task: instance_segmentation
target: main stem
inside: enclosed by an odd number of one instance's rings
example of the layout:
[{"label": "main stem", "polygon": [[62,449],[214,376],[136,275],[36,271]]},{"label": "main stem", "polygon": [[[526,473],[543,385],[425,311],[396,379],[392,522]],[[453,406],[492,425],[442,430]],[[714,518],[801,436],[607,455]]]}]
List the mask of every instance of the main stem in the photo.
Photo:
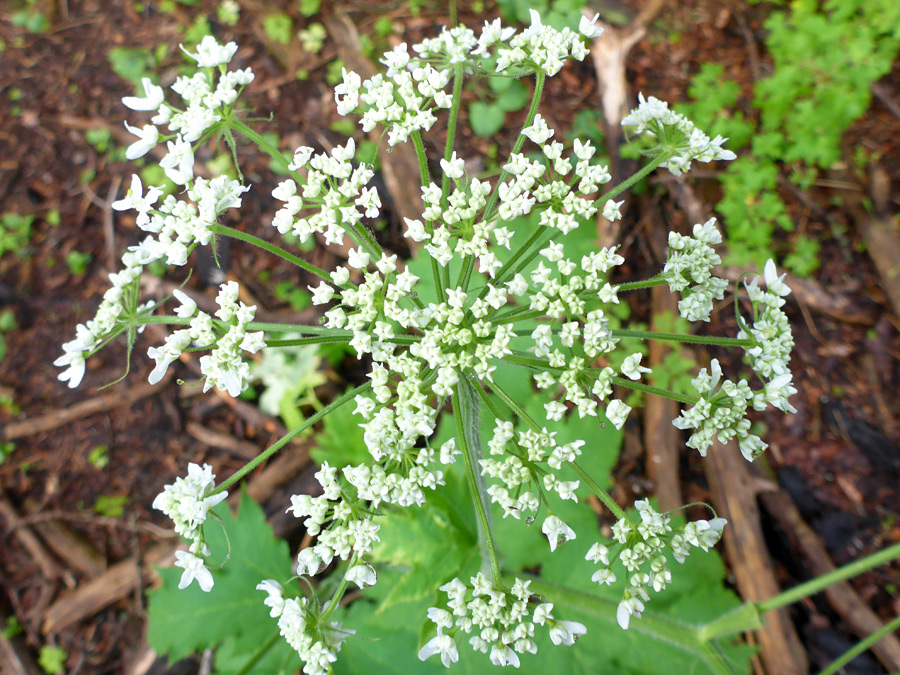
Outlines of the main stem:
[{"label": "main stem", "polygon": [[499,561],[494,542],[489,512],[490,504],[476,473],[476,466],[480,448],[474,447],[473,441],[479,439],[478,428],[478,417],[473,415],[473,410],[477,410],[478,404],[471,391],[465,389],[473,387],[467,380],[461,379],[452,395],[452,406],[457,428],[457,440],[460,442],[468,486],[471,493],[479,525],[479,544],[484,555],[489,559],[494,588],[500,588],[502,584]]}]

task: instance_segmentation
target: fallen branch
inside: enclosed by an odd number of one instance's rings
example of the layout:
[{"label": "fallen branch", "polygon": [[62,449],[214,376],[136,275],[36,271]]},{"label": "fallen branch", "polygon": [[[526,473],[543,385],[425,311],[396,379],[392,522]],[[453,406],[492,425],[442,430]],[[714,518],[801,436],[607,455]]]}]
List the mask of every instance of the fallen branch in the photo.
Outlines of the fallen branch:
[{"label": "fallen branch", "polygon": [[[413,219],[420,217],[423,207],[421,199],[419,165],[413,146],[407,143],[399,144],[392,148],[381,142],[381,134],[376,130],[370,133],[370,138],[377,143],[382,174],[393,203],[393,207],[400,221],[406,217]],[[364,79],[374,76],[377,71],[376,66],[362,54],[359,35],[352,21],[343,12],[322,17],[329,34],[337,44],[338,55],[347,64],[347,69],[355,71]]]},{"label": "fallen branch", "polygon": [[27,551],[39,569],[43,578],[49,581],[62,577],[62,571],[59,566],[30,528],[21,525],[19,515],[12,503],[7,499],[0,487],[0,517],[5,523],[5,532],[12,532]]},{"label": "fallen branch", "polygon": [[116,409],[131,406],[141,400],[159,392],[162,386],[171,379],[173,373],[169,372],[158,385],[145,384],[128,388],[123,391],[117,389],[74,405],[68,408],[37,417],[7,424],[0,433],[4,440],[11,440],[47,432],[67,425],[77,420]]}]

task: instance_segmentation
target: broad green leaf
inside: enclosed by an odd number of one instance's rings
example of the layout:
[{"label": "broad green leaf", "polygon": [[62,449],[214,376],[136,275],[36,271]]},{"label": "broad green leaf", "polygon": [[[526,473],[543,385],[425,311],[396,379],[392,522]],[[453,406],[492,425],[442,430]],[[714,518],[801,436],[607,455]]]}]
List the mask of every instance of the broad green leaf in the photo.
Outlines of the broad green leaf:
[{"label": "broad green leaf", "polygon": [[[226,503],[221,504],[215,510],[227,531],[230,542],[230,557],[222,570],[214,570],[215,584],[210,593],[203,593],[195,583],[183,590],[178,589],[181,572],[180,568],[159,569],[164,584],[149,593],[149,616],[148,641],[159,654],[167,654],[172,661],[177,661],[194,652],[216,647],[227,640],[231,642],[231,652],[226,651],[226,662],[232,663],[228,654],[250,654],[277,630],[277,622],[269,616],[268,608],[262,603],[266,595],[254,589],[260,581],[271,578],[285,583],[292,575],[292,562],[287,543],[275,538],[261,508],[244,493],[237,516],[232,515]],[[229,547],[221,527],[212,519],[207,519],[206,531],[212,561],[224,560],[229,551]],[[279,641],[274,649],[290,649],[285,642]],[[300,665],[296,656],[290,666],[290,673]],[[294,584],[286,587],[287,594],[298,592]]]},{"label": "broad green leaf", "polygon": [[353,414],[355,405],[351,402],[337,409],[325,417],[322,430],[316,437],[317,447],[310,451],[310,455],[315,462],[322,464],[325,460],[332,466],[340,468],[349,465],[356,465],[371,461],[371,457],[364,442],[364,430],[359,426],[361,418]]}]

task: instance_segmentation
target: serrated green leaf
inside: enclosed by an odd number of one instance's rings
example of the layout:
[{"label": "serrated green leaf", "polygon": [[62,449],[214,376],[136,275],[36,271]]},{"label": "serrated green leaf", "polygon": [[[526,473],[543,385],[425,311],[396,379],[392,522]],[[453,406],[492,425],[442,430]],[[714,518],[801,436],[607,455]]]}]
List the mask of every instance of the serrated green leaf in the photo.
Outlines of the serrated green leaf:
[{"label": "serrated green leaf", "polygon": [[458,574],[459,570],[475,553],[475,540],[472,533],[457,528],[449,515],[438,508],[426,506],[420,509],[406,509],[388,514],[379,520],[379,532],[380,542],[374,546],[371,556],[374,561],[387,563],[406,572],[391,588],[390,593],[383,601],[379,611],[383,611],[397,604],[419,600],[433,594],[435,588]]},{"label": "serrated green leaf", "polygon": [[[230,558],[221,570],[214,570],[215,585],[209,593],[203,593],[195,583],[183,590],[177,589],[182,572],[179,568],[159,569],[164,585],[149,592],[149,617],[148,640],[154,650],[176,662],[194,652],[215,647],[226,640],[232,640],[248,654],[270,637],[277,626],[263,603],[264,595],[254,589],[261,580],[273,579],[283,582],[292,576],[292,562],[287,543],[275,538],[261,508],[244,493],[237,516],[233,516],[225,502],[213,510],[222,520],[230,541]],[[208,519],[206,527],[207,541],[211,551],[210,561],[224,560],[229,550],[222,528],[213,519]],[[288,594],[297,590],[288,586]]]}]

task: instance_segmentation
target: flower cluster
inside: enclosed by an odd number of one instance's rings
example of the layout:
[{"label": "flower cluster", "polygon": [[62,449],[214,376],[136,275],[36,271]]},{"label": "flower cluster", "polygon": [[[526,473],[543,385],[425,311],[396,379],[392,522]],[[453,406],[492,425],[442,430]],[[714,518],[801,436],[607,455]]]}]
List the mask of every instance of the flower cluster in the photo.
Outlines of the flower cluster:
[{"label": "flower cluster", "polygon": [[[346,69],[334,95],[339,114],[357,114],[364,133],[382,126],[388,145],[412,140],[421,163],[423,212],[405,220],[403,233],[430,262],[430,271],[409,267],[381,247],[364,221],[379,217],[382,203],[372,181],[374,168],[356,161],[354,140],[325,153],[300,146],[289,160],[269,144],[257,141],[289,175],[271,193],[281,205],[271,223],[281,233],[343,247],[347,263],[327,272],[270,243],[217,224],[226,209],[239,208],[247,187],[226,177],[194,177],[194,147],[215,133],[255,135],[234,113],[233,104],[253,73],[226,69],[237,47],[206,38],[190,56],[199,72],[178,78],[173,86],[184,106],[167,105],[161,88],[145,80],[143,97],[128,97],[129,108],[156,113],[127,151],[135,159],[165,141],[169,150],[159,164],[187,196],[179,199],[133,177],[129,193],[112,207],[134,212],[146,239],[128,250],[95,319],[82,326],[57,363],[73,388],[82,380],[85,356],[114,334],[153,322],[180,326],[149,354],[156,362],[149,381],[156,383],[186,350],[210,349],[199,359],[205,390],[215,386],[237,397],[252,377],[244,356],[267,347],[266,332],[295,338],[267,342],[271,347],[334,341],[349,345],[366,369],[366,383],[328,405],[331,410],[353,399],[369,456],[365,462],[339,469],[325,462],[316,475],[322,495],[292,495],[290,509],[315,540],[297,555],[298,575],[316,576],[337,561],[346,561],[343,584],[323,612],[317,598],[284,598],[284,589],[272,579],[259,584],[282,635],[305,661],[305,673],[328,673],[347,633],[329,619],[349,582],[368,587],[378,580],[367,560],[379,538],[378,511],[386,506],[424,506],[428,492],[444,486],[444,467],[464,453],[470,490],[485,522],[480,489],[509,516],[529,522],[546,505],[542,528],[552,551],[578,535],[552,511],[558,500],[573,500],[585,484],[610,503],[602,489],[576,465],[585,441],[557,442],[553,425],[576,411],[581,418],[604,416],[620,429],[632,408],[613,396],[613,386],[646,389],[640,352],[613,356],[621,338],[647,331],[621,331],[612,316],[621,289],[610,278],[624,258],[612,247],[573,256],[563,238],[600,213],[609,220],[621,219],[620,187],[600,193],[612,177],[589,141],[576,138],[568,148],[536,108],[545,77],[556,74],[567,59],[584,59],[587,40],[600,34],[593,22],[583,18],[578,31],[551,28],[532,10],[530,25],[520,32],[494,21],[479,33],[459,26],[411,47],[401,44],[382,57],[388,71],[366,80]],[[254,324],[255,308],[241,303],[237,282],[221,285],[214,315],[206,314],[181,290],[175,317],[148,317],[156,308],[138,306],[142,266],[157,260],[183,266],[195,246],[211,243],[216,235],[234,236],[277,253],[321,280],[307,287],[325,316],[318,327]],[[737,439],[749,460],[765,447],[744,418],[748,407],[790,409],[789,326],[781,309],[787,289],[773,267],[766,266],[764,291],[756,280],[747,284],[754,315],[733,344],[746,347],[748,361],[768,383],[755,393],[746,381],[723,381],[717,361],[693,381],[699,397],[674,423],[693,432],[690,444],[704,453],[714,436]],[[492,576],[444,584],[448,607],[428,610],[438,634],[421,649],[421,659],[438,654],[447,667],[458,659],[456,641],[461,633],[496,665],[519,665],[519,654],[535,651],[535,625],[547,626],[554,644],[571,645],[586,629],[579,623],[554,620],[552,603],[532,604],[528,581],[502,588],[498,561],[491,548]],[[491,70],[507,76],[535,75],[535,99],[517,144],[494,184],[468,175],[466,161],[448,144],[437,179],[431,179],[421,133],[433,127],[443,109],[457,110],[460,77]],[[640,525],[621,519],[614,529],[618,551],[596,544],[587,557],[604,565],[594,580],[612,584],[611,561],[620,560],[628,570],[619,623],[639,615],[650,589],[661,590],[670,580],[664,549],[681,561],[692,546],[709,547],[720,535],[724,520],[700,521],[673,532],[668,518],[639,501]],[[720,236],[712,221],[695,227],[692,238],[671,234],[667,267],[644,286],[664,283],[681,294],[680,313],[691,321],[708,321],[714,300],[723,298],[725,282],[712,276]],[[212,586],[201,529],[208,508],[225,497],[213,492],[211,469],[191,465],[188,476],[167,487],[154,504],[173,518],[177,532],[193,542],[179,557],[183,586],[196,579],[206,591]],[[656,139],[655,159],[677,173],[697,162],[734,157],[657,99],[642,99],[623,124]],[[497,420],[486,458],[464,436],[431,446],[443,408],[451,405],[462,429],[479,395]],[[534,421],[504,389],[498,368],[529,367],[544,398],[544,420]],[[581,480],[566,480],[563,471],[574,470]],[[491,480],[483,489],[475,471]]]},{"label": "flower cluster", "polygon": [[716,219],[712,218],[703,224],[694,225],[692,238],[670,231],[668,240],[669,254],[662,275],[671,290],[683,294],[678,306],[681,316],[689,321],[708,321],[713,308],[713,300],[722,300],[728,282],[723,279],[712,276],[712,269],[721,263],[721,259],[711,246],[722,243],[721,235],[715,225]]},{"label": "flower cluster", "polygon": [[[127,196],[112,203],[113,210],[136,212],[136,226],[149,234],[144,240],[128,249],[122,257],[123,270],[110,275],[111,287],[105,294],[94,319],[76,328],[76,339],[63,345],[64,354],[54,364],[66,368],[58,377],[75,389],[83,379],[85,359],[128,321],[134,321],[139,313],[137,293],[144,266],[159,259],[173,265],[183,266],[195,245],[207,245],[213,237],[210,228],[226,210],[242,206],[241,195],[250,189],[224,175],[210,180],[194,176],[194,144],[210,133],[213,126],[228,114],[242,88],[254,80],[251,70],[231,71],[225,69],[237,49],[236,44],[220,45],[209,35],[198,46],[196,54],[187,54],[202,68],[215,68],[219,71],[206,71],[178,78],[171,87],[183,100],[185,107],[181,108],[166,103],[164,90],[145,77],[142,82],[144,96],[123,98],[124,105],[134,111],[156,112],[150,123],[139,129],[126,124],[127,129],[140,137],[126,151],[127,159],[138,159],[165,140],[168,151],[159,163],[169,179],[187,189],[188,202],[169,195],[157,206],[164,190],[150,185],[145,192],[140,176],[133,175]],[[174,134],[161,135],[158,126],[165,123]]]},{"label": "flower cluster", "polygon": [[796,391],[792,384],[792,376],[787,367],[793,342],[787,317],[781,309],[790,290],[776,271],[774,263],[770,260],[765,267],[766,289],[760,288],[758,275],[745,285],[752,304],[755,319],[752,328],[743,323],[737,338],[749,340],[752,344],[746,348],[747,357],[756,373],[764,382],[762,389],[753,391],[745,378],[736,382],[722,378],[722,370],[717,360],[712,360],[709,373],[703,368],[692,383],[699,396],[696,404],[684,411],[672,424],[681,429],[694,430],[687,444],[704,455],[716,437],[721,443],[737,437],[740,449],[745,458],[752,461],[768,447],[758,436],[749,433],[750,421],[745,417],[748,407],[762,411],[770,405],[784,412],[797,412],[788,400]]},{"label": "flower cluster", "polygon": [[[519,519],[522,513],[537,512],[542,502],[535,493],[545,500],[542,489],[558,494],[561,499],[576,500],[575,491],[579,486],[579,481],[561,481],[555,472],[580,456],[584,441],[579,440],[563,445],[556,444],[555,433],[544,428],[539,431],[528,430],[515,433],[512,422],[497,420],[493,435],[488,444],[491,457],[480,460],[482,474],[498,481],[486,489],[492,500],[504,510],[504,517],[509,516]],[[560,519],[550,516],[545,523],[544,529],[550,541],[551,549],[556,549],[557,538],[549,533],[548,528],[555,533],[558,528],[554,523]]]},{"label": "flower cluster", "polygon": [[788,365],[794,342],[787,317],[781,309],[785,303],[784,297],[790,294],[790,289],[784,282],[784,274],[778,276],[774,261],[768,260],[764,269],[765,290],[759,287],[760,277],[756,276],[744,285],[753,305],[754,320],[752,327],[743,327],[737,336],[741,338],[752,338],[756,344],[746,352],[751,366],[761,377],[772,379],[789,374]]},{"label": "flower cluster", "polygon": [[343,629],[340,623],[330,621],[319,612],[314,602],[307,598],[284,598],[282,585],[274,580],[266,580],[257,585],[257,590],[265,591],[268,595],[264,602],[270,609],[270,617],[278,619],[278,626],[281,635],[299,655],[304,662],[303,672],[307,675],[327,675],[332,672],[332,665],[337,659],[337,655],[344,640],[356,632],[349,629]]},{"label": "flower cluster", "polygon": [[[355,142],[351,137],[346,145],[334,148],[330,154],[315,154],[313,149],[305,146],[297,149],[289,166],[291,171],[296,172],[306,169],[305,179],[298,174],[280,183],[272,193],[274,198],[286,204],[276,213],[273,224],[281,234],[293,233],[303,243],[316,233],[321,234],[326,244],[343,245],[345,228],[357,226],[364,215],[369,218],[377,217],[382,203],[374,187],[364,188],[375,173],[370,165],[362,164],[354,168],[352,162],[356,149]],[[308,217],[298,217],[305,208],[314,210]]]},{"label": "flower cluster", "polygon": [[647,99],[640,93],[638,108],[630,112],[621,122],[623,127],[632,128],[635,134],[642,134],[651,138],[656,145],[648,153],[655,156],[667,158],[662,165],[675,175],[689,171],[692,161],[707,162],[721,160],[732,160],[736,158],[736,154],[721,147],[727,139],[720,136],[711,139],[684,116],[669,109],[668,104],[652,96]]},{"label": "flower cluster", "polygon": [[625,569],[625,590],[617,611],[617,620],[622,629],[627,629],[632,616],[639,618],[649,597],[648,588],[656,592],[663,590],[671,581],[671,572],[667,565],[666,550],[681,564],[690,554],[692,547],[700,548],[705,551],[716,544],[720,538],[726,521],[721,518],[688,522],[680,531],[673,529],[670,515],[657,513],[646,499],[635,502],[641,521],[636,524],[626,518],[619,519],[612,528],[614,541],[606,545],[599,542],[592,545],[585,557],[590,561],[600,565],[591,580],[601,585],[611,585],[618,580],[611,566],[618,560]]},{"label": "flower cluster", "polygon": [[211,348],[211,353],[200,358],[200,371],[205,377],[204,392],[215,386],[233,396],[238,396],[252,379],[249,366],[242,357],[242,351],[254,354],[265,346],[264,332],[248,332],[247,328],[254,318],[256,307],[246,305],[238,300],[239,286],[233,281],[221,285],[216,301],[220,307],[215,314],[220,322],[214,322],[211,316],[197,309],[197,305],[189,296],[178,290],[173,291],[182,304],[175,312],[181,319],[191,319],[189,327],[170,334],[162,347],[151,347],[147,354],[157,362],[149,377],[150,384],[154,384],[163,378],[170,364],[181,356],[182,352],[192,343],[200,347]]},{"label": "flower cluster", "polygon": [[581,623],[555,620],[552,615],[553,603],[538,604],[532,611],[529,605],[531,594],[529,588],[530,582],[517,579],[511,589],[497,589],[483,574],[479,573],[470,579],[469,586],[456,578],[439,588],[448,595],[447,608],[429,607],[428,617],[435,626],[437,635],[424,645],[419,653],[419,659],[424,660],[438,653],[446,668],[459,659],[455,636],[460,632],[471,635],[468,642],[475,651],[490,653],[490,661],[497,666],[519,666],[519,654],[536,653],[538,647],[534,641],[535,624],[547,626],[553,644],[571,646],[586,629]]},{"label": "flower cluster", "polygon": [[191,542],[189,550],[176,552],[176,565],[185,569],[178,588],[186,588],[195,578],[203,591],[210,591],[214,583],[213,578],[203,559],[209,552],[204,540],[203,526],[211,509],[225,499],[229,493],[223,491],[215,493],[215,478],[211,466],[204,464],[202,468],[198,464],[190,463],[188,467],[188,475],[184,478],[177,478],[173,484],[165,486],[163,492],[158,495],[152,504],[153,508],[162,511],[173,521],[175,532]]}]

